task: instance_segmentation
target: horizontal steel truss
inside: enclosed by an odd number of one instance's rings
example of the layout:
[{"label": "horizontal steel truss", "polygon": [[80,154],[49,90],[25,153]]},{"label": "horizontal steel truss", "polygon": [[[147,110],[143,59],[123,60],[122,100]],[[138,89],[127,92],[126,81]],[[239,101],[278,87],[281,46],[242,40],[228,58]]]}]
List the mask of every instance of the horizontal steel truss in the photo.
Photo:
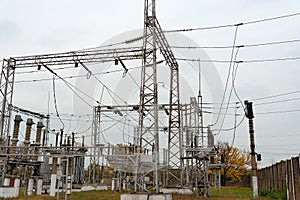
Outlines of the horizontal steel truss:
[{"label": "horizontal steel truss", "polygon": [[141,59],[144,53],[142,47],[130,47],[126,48],[108,48],[104,49],[98,48],[100,49],[89,50],[73,51],[61,53],[46,54],[36,55],[27,56],[15,57],[10,58],[10,60],[14,60],[16,68],[29,67],[36,66],[40,64],[49,65],[60,65],[73,64],[79,62],[87,64],[108,62],[113,61],[118,58],[122,60],[126,60]]},{"label": "horizontal steel truss", "polygon": [[11,110],[8,106],[12,104],[15,70],[18,68],[37,67],[40,65],[49,66],[60,65],[73,64],[78,67],[78,63],[85,64],[91,64],[115,61],[115,59],[127,60],[140,59],[145,55],[149,54],[150,51],[144,50],[140,47],[131,47],[129,48],[112,48],[88,50],[74,51],[62,53],[45,54],[29,56],[13,57],[8,59],[4,59],[2,67],[0,85],[0,99],[1,107],[0,126],[0,130],[1,136],[8,136],[9,130],[10,118],[10,114]]}]

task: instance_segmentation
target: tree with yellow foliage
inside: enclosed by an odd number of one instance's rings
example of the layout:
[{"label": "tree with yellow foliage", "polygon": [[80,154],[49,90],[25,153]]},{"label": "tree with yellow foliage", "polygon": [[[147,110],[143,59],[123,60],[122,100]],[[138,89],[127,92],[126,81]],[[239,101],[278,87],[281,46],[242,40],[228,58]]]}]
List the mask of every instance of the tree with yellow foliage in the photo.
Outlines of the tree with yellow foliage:
[{"label": "tree with yellow foliage", "polygon": [[224,186],[227,181],[232,182],[234,182],[241,181],[242,177],[247,173],[247,169],[250,165],[251,164],[251,160],[249,152],[237,148],[229,145],[228,142],[219,142],[217,145],[218,152],[217,157],[218,157],[218,161],[222,164],[221,173],[221,184]]}]

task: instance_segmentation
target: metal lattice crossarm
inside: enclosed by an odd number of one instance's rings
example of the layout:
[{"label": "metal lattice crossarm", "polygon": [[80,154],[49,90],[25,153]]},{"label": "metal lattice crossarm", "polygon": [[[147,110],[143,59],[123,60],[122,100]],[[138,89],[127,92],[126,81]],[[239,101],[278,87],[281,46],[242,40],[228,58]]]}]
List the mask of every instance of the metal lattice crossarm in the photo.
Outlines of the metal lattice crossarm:
[{"label": "metal lattice crossarm", "polygon": [[17,68],[36,67],[40,65],[47,66],[61,65],[70,64],[75,64],[75,68],[79,63],[86,68],[84,64],[91,64],[107,62],[115,61],[115,59],[129,60],[140,59],[145,55],[149,54],[151,52],[140,47],[129,47],[127,48],[111,48],[88,50],[73,51],[62,53],[45,54],[28,56],[12,57],[8,59],[4,59],[3,62],[1,74],[0,85],[1,114],[0,117],[0,132],[1,136],[8,135],[9,130],[10,118],[10,111],[9,107],[12,103],[13,90],[14,84],[15,71]]},{"label": "metal lattice crossarm", "polygon": [[17,68],[26,67],[30,67],[35,66],[41,63],[45,65],[57,65],[72,64],[80,62],[83,63],[100,63],[113,61],[117,58],[124,60],[141,59],[144,52],[141,47],[129,47],[127,48],[101,49],[95,50],[89,50],[73,51],[62,53],[46,54],[27,56],[16,57],[12,57],[11,60],[14,60]]}]

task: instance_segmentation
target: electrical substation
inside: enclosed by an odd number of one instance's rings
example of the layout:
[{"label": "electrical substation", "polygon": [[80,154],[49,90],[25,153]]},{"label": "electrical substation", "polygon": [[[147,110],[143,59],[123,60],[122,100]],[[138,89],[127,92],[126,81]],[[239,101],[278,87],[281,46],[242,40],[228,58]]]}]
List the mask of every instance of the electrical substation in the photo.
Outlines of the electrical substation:
[{"label": "electrical substation", "polygon": [[[126,190],[140,194],[148,194],[159,195],[164,192],[169,193],[183,191],[191,193],[195,191],[197,196],[210,196],[210,186],[220,187],[220,166],[215,158],[214,137],[209,125],[203,123],[202,100],[202,93],[199,87],[199,95],[195,97],[191,96],[188,102],[182,102],[180,95],[179,65],[171,49],[166,36],[156,17],[155,0],[145,0],[143,36],[136,38],[129,38],[124,42],[122,47],[111,45],[90,49],[69,52],[13,57],[3,60],[0,84],[1,95],[0,138],[1,145],[0,164],[0,197],[17,197],[21,191],[28,195],[40,195],[44,193],[55,196],[59,199],[71,199],[72,192],[81,187],[91,186],[119,191]],[[20,70],[28,69],[43,70],[59,80],[64,81],[56,67],[72,66],[74,68],[83,68],[87,73],[87,78],[92,77],[97,78],[90,69],[89,64],[112,63],[123,67],[125,76],[130,66],[125,63],[133,60],[138,61],[142,63],[140,74],[139,101],[132,104],[126,103],[105,105],[100,101],[90,109],[93,114],[90,132],[91,136],[88,140],[84,134],[80,137],[73,132],[55,127],[51,127],[51,116],[27,109],[22,106],[13,104],[15,74]],[[129,134],[133,137],[125,144],[116,144],[106,143],[103,137],[103,131],[106,118],[112,114],[121,117],[125,116],[138,123]],[[159,94],[158,90],[159,78],[158,65],[163,63],[167,66],[169,75],[168,102],[159,102]],[[113,174],[108,185],[104,182],[104,168],[108,166],[112,167]],[[162,116],[167,119],[165,124],[161,122]],[[134,46],[139,40],[143,44],[139,46]],[[51,133],[54,137],[51,142],[49,138]],[[161,135],[166,135],[166,140],[161,139]],[[72,90],[77,91],[74,87],[68,85]],[[20,136],[24,131],[25,137]],[[127,196],[123,199],[131,198]]]}]

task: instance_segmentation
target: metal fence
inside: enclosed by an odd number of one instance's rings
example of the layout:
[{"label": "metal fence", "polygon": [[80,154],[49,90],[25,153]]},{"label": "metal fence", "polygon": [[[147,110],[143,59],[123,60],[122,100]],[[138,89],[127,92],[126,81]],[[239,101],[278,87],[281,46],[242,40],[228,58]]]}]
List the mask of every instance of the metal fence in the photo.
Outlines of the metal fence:
[{"label": "metal fence", "polygon": [[286,191],[287,195],[287,199],[294,200],[299,200],[300,198],[300,168],[299,155],[298,157],[294,157],[290,159],[284,160],[273,165],[259,170],[258,173],[258,182],[259,190],[262,191],[270,191],[275,190],[282,191]]}]

